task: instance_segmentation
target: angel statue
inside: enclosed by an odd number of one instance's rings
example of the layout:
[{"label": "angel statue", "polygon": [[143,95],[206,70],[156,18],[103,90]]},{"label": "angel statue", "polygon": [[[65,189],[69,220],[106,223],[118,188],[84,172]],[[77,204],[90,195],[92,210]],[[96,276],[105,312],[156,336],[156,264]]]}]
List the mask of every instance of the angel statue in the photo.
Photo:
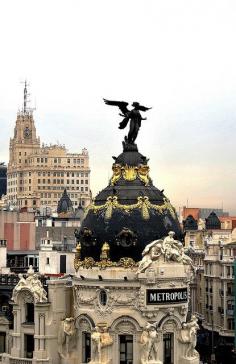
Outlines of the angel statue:
[{"label": "angel statue", "polygon": [[140,111],[146,112],[147,110],[152,109],[141,105],[137,102],[133,102],[131,106],[135,107],[131,110],[127,109],[128,104],[127,102],[121,101],[112,101],[105,99],[104,98],[104,102],[108,105],[114,106],[118,106],[122,113],[123,114],[118,114],[124,118],[120,123],[119,125],[119,129],[124,129],[127,125],[130,120],[130,127],[129,131],[128,136],[125,137],[125,142],[129,144],[134,144],[135,141],[137,137],[139,129],[141,126],[141,121],[146,119],[141,116]]}]

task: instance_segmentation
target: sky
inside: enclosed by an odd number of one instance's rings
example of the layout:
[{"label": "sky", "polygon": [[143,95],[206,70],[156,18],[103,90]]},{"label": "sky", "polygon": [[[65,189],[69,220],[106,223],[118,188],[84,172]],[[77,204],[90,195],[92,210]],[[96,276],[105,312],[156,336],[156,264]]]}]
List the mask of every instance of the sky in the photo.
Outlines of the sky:
[{"label": "sky", "polygon": [[234,158],[236,153],[236,46],[236,2],[224,0],[118,0],[33,0],[9,0],[0,3],[0,126],[0,161],[8,161],[9,139],[13,134],[17,110],[23,105],[23,80],[28,79],[31,107],[36,107],[34,117],[38,135],[44,143],[62,143],[72,152],[80,152],[84,146],[88,149],[90,157],[92,191],[94,195],[106,186],[111,175],[112,156],[118,156],[122,151],[122,141],[127,130],[118,130],[120,119],[117,108],[105,106],[103,98],[131,102],[136,101],[153,108],[144,115],[148,119],[143,122],[137,140],[139,151],[149,158],[150,174],[156,187],[163,190],[177,209],[181,206],[223,208],[236,216],[236,171]]}]

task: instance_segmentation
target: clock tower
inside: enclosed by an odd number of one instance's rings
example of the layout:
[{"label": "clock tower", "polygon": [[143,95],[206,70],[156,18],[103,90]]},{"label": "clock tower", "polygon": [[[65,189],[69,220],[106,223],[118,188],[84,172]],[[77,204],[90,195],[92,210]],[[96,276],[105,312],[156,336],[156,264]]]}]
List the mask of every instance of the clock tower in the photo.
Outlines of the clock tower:
[{"label": "clock tower", "polygon": [[[36,135],[36,130],[33,117],[33,110],[27,107],[28,99],[27,83],[25,81],[24,90],[24,105],[22,110],[17,113],[17,117],[15,126],[14,131],[14,136],[10,139],[9,152],[8,177],[9,183],[13,183],[8,187],[8,194],[11,198],[10,199],[13,204],[16,204],[17,196],[19,192],[23,192],[23,187],[19,186],[24,183],[20,181],[24,180],[22,179],[23,175],[28,169],[30,172],[30,159],[29,157],[33,154],[39,153],[40,149],[40,139]],[[18,186],[20,187],[12,187],[12,184]],[[19,191],[21,187],[22,191]],[[14,191],[15,188],[18,191]]]},{"label": "clock tower", "polygon": [[34,124],[33,113],[32,109],[27,108],[28,96],[27,88],[27,84],[25,81],[24,92],[24,106],[22,111],[18,112],[17,117],[16,124],[14,130],[14,137],[10,139],[10,146],[9,155],[10,159],[8,169],[12,165],[21,167],[27,165],[27,155],[33,154],[39,150],[40,146],[40,139],[36,137],[36,129]]}]

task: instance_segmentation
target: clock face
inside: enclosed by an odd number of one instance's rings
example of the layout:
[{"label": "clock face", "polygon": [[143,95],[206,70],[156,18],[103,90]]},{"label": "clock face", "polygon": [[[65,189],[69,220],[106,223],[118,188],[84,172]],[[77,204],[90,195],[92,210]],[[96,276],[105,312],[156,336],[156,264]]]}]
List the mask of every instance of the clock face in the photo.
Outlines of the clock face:
[{"label": "clock face", "polygon": [[27,126],[24,130],[24,136],[25,138],[29,138],[31,135],[31,131]]}]

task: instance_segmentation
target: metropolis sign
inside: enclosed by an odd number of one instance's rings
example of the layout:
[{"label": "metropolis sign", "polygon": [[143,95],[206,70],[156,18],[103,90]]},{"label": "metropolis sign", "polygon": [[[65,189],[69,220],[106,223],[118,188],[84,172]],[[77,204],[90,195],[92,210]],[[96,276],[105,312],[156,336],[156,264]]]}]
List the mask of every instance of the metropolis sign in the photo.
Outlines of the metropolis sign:
[{"label": "metropolis sign", "polygon": [[148,305],[168,304],[175,303],[182,303],[187,302],[188,297],[188,293],[187,288],[180,288],[176,289],[147,289],[146,296],[146,300]]}]

